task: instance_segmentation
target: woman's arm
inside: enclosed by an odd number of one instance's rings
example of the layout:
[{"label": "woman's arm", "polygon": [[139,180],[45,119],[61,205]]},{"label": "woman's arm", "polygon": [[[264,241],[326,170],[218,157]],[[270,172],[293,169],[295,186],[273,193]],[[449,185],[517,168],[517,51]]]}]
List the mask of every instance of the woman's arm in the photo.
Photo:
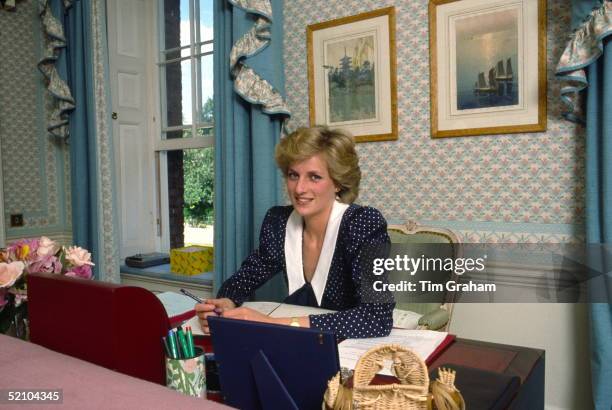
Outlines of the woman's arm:
[{"label": "woman's arm", "polygon": [[250,254],[242,264],[239,270],[224,282],[218,291],[217,298],[227,298],[233,301],[236,306],[240,306],[245,301],[262,285],[281,270],[283,254],[284,250],[281,224],[278,218],[281,218],[280,212],[283,207],[273,207],[267,213],[261,227],[259,243],[259,247]]},{"label": "woman's arm", "polygon": [[310,328],[310,320],[308,316],[296,317],[285,317],[273,318],[249,308],[244,307],[240,307],[223,312],[222,316],[228,318],[253,321],[265,323],[269,323],[282,325],[295,326],[293,323],[298,322],[299,327]]}]

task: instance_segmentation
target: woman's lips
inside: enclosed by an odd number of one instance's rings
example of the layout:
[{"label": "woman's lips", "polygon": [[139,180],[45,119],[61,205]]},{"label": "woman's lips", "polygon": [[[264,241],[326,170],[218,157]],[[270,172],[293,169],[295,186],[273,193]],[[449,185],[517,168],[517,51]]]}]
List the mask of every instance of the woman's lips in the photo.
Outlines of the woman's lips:
[{"label": "woman's lips", "polygon": [[300,205],[304,205],[309,204],[312,200],[312,198],[295,198],[295,200],[296,204]]}]

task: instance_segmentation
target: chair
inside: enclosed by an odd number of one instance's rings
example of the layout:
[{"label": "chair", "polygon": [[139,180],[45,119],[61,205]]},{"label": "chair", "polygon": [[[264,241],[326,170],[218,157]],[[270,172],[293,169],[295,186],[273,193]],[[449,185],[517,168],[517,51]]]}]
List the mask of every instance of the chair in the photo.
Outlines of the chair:
[{"label": "chair", "polygon": [[[421,251],[426,252],[435,248],[435,254],[424,255],[430,257],[451,258],[455,259],[461,256],[461,248],[459,239],[455,233],[447,229],[419,225],[413,221],[409,221],[404,225],[388,225],[388,232],[392,245],[411,244],[411,251],[419,251],[409,257],[418,257],[422,255]],[[396,312],[409,311],[424,315],[418,320],[418,329],[425,329],[445,331],[448,329],[452,315],[453,304],[456,292],[445,291],[439,292],[432,292],[425,294],[415,294],[411,292],[395,292]],[[441,283],[450,280],[456,280],[456,274],[444,271],[434,273],[436,282]],[[397,283],[398,276],[406,273],[394,271],[389,273],[391,281]]]}]

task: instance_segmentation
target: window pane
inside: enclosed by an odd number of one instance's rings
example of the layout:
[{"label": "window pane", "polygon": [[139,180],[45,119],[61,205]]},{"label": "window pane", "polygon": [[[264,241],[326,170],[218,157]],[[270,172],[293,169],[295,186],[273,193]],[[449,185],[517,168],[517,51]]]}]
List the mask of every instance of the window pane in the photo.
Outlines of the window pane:
[{"label": "window pane", "polygon": [[213,246],[213,231],[214,215],[213,211],[214,157],[214,148],[206,148],[172,151],[168,151],[168,183],[170,234],[170,246],[173,248],[195,244]]},{"label": "window pane", "polygon": [[[190,41],[189,3],[189,0],[164,0],[164,29],[165,41],[164,48],[167,50],[189,45]],[[168,56],[168,59],[175,58],[175,57]]]},{"label": "window pane", "polygon": [[[210,54],[213,52],[213,43],[211,42],[205,43],[201,42],[203,43],[198,43],[195,48],[195,56],[198,56],[205,53]],[[208,40],[211,41],[213,40]]]},{"label": "window pane", "polygon": [[200,16],[199,33],[199,37],[196,42],[212,40],[213,38],[213,0],[199,0],[199,10]]},{"label": "window pane", "polygon": [[197,136],[201,137],[212,136],[214,132],[214,125],[212,124],[210,125],[204,126],[197,129]]},{"label": "window pane", "polygon": [[197,110],[199,114],[198,123],[211,124],[213,120],[213,55],[198,57],[196,60],[198,66],[197,75],[199,98],[199,106]]},{"label": "window pane", "polygon": [[166,114],[163,126],[166,127],[188,125],[192,123],[192,101],[191,78],[191,59],[178,62],[170,63],[161,66],[162,74],[162,78],[165,79],[165,94]]}]

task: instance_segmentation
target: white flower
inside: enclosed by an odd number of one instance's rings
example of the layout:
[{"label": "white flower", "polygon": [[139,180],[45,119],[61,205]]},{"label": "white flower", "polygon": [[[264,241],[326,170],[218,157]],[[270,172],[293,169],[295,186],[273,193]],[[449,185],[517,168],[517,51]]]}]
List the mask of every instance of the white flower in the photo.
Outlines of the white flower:
[{"label": "white flower", "polygon": [[86,250],[80,247],[74,246],[70,246],[66,251],[66,260],[74,266],[77,267],[87,265],[93,266],[95,264],[91,262],[91,254]]},{"label": "white flower", "polygon": [[5,263],[0,263],[0,288],[8,288],[14,285],[14,284],[24,271],[25,265],[22,261],[15,261],[17,262]]},{"label": "white flower", "polygon": [[56,242],[47,237],[42,236],[39,241],[37,252],[38,256],[42,257],[55,255],[59,251],[60,247]]}]

